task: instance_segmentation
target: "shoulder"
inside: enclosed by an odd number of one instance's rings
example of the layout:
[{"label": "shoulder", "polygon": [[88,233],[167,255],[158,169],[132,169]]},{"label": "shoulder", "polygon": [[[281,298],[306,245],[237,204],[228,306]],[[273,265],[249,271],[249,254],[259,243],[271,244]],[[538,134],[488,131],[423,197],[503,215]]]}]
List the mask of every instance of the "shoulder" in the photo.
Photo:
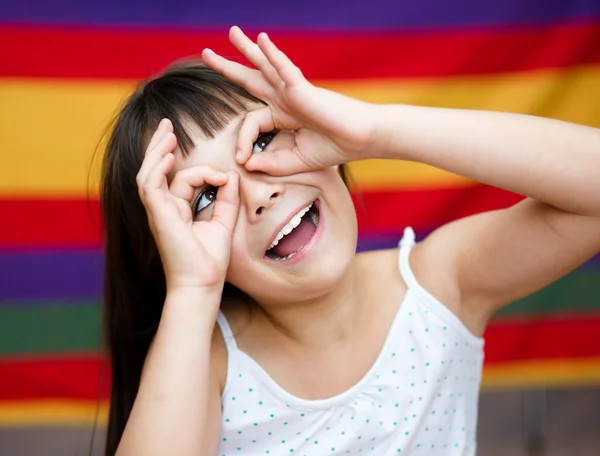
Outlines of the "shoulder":
[{"label": "shoulder", "polygon": [[[464,244],[457,241],[456,227],[452,223],[439,228],[413,247],[409,260],[410,267],[417,282],[441,303],[455,314],[473,334],[482,334],[486,321],[475,314],[467,312],[463,303],[460,284],[457,279],[457,268],[459,251],[458,246]],[[454,242],[448,242],[454,238]]]},{"label": "shoulder", "polygon": [[210,361],[211,381],[218,383],[220,393],[223,394],[227,376],[227,359],[228,361],[227,349],[223,334],[217,322],[215,322],[211,342]]}]

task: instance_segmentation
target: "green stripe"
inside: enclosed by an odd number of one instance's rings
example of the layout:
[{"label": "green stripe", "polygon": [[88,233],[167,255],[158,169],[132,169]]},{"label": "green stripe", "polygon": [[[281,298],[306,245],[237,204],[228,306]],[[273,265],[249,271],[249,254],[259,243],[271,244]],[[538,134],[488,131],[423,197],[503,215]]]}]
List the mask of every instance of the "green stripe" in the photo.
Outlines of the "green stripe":
[{"label": "green stripe", "polygon": [[97,350],[101,345],[100,306],[71,306],[4,308],[0,309],[0,355],[20,355],[24,354]]},{"label": "green stripe", "polygon": [[568,275],[542,290],[528,297],[503,308],[497,315],[498,317],[505,316],[525,316],[544,313],[567,313],[600,312],[600,275],[597,271],[582,269]]},{"label": "green stripe", "polygon": [[[39,302],[3,303],[0,307],[0,356],[9,355],[36,354],[98,350],[101,346],[100,307],[92,301],[65,301],[63,302]],[[600,312],[600,273],[584,269],[575,272],[536,294],[504,308],[497,316],[533,316],[548,313],[571,314],[581,312]]]}]

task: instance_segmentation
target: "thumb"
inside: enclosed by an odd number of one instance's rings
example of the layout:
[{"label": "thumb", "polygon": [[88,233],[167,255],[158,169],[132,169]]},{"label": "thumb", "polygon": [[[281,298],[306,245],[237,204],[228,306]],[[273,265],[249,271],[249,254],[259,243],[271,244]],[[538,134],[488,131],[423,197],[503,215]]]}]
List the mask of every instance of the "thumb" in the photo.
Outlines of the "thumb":
[{"label": "thumb", "polygon": [[274,176],[282,176],[295,174],[309,171],[313,169],[305,163],[295,151],[288,149],[278,149],[271,152],[264,152],[252,155],[245,164],[247,171],[259,171]]}]

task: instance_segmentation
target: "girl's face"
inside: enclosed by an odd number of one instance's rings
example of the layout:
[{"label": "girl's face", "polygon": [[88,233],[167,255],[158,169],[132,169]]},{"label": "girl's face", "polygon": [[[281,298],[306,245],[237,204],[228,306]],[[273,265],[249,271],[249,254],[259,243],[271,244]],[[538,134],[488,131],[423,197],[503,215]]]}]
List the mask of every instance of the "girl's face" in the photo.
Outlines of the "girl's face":
[{"label": "girl's face", "polygon": [[[235,162],[237,128],[244,116],[240,116],[233,119],[215,138],[207,140],[202,134],[192,134],[196,146],[187,157],[177,151],[174,172],[197,165],[207,165],[223,172],[235,169],[240,175],[240,209],[233,237],[230,263],[226,280],[259,302],[266,304],[304,301],[325,294],[339,284],[352,262],[356,248],[357,226],[354,208],[350,195],[336,169],[331,168],[283,177],[275,177],[259,172],[250,172]],[[292,149],[295,139],[293,132],[262,133],[254,144],[253,152],[271,151],[281,148]],[[197,220],[207,220],[211,218],[215,188],[198,188],[191,205]]]}]

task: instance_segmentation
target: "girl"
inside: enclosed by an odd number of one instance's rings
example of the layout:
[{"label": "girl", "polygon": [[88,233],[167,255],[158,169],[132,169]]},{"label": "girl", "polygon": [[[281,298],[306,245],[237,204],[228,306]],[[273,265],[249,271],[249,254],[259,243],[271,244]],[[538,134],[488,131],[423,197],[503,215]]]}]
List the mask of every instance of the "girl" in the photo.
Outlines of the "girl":
[{"label": "girl", "polygon": [[[107,453],[123,455],[406,454],[475,455],[478,388],[483,358],[483,331],[489,318],[502,306],[542,288],[577,267],[600,250],[600,132],[596,129],[528,116],[404,106],[371,105],[314,87],[264,33],[255,44],[234,26],[230,41],[259,69],[254,70],[225,59],[206,49],[202,56],[206,66],[191,63],[177,66],[139,88],[123,108],[110,139],[104,169],[102,198],[106,230],[106,327],[112,357],[113,379]],[[530,197],[513,207],[474,216],[445,225],[416,246],[412,230],[407,229],[399,249],[355,254],[357,227],[352,201],[343,181],[345,162],[367,158],[386,158],[419,161]]]}]

